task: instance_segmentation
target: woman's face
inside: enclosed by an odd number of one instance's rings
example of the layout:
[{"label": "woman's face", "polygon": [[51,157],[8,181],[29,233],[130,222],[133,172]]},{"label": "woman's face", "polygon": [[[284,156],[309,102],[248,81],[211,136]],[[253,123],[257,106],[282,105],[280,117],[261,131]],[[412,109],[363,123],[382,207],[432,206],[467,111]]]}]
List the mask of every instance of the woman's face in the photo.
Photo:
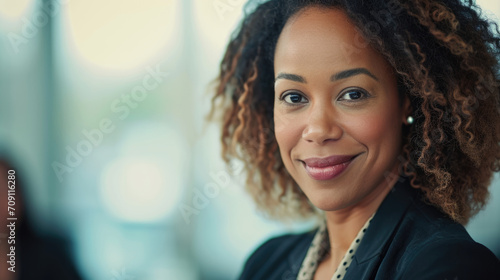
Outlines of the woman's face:
[{"label": "woman's face", "polygon": [[312,7],[303,10],[289,20],[280,35],[275,52],[275,94],[274,117],[276,138],[285,167],[315,206],[326,211],[332,211],[354,206],[372,198],[387,188],[388,180],[395,177],[398,166],[398,157],[401,147],[401,130],[409,111],[408,99],[401,105],[398,95],[395,75],[391,67],[380,53],[368,46],[360,34],[341,10]]}]

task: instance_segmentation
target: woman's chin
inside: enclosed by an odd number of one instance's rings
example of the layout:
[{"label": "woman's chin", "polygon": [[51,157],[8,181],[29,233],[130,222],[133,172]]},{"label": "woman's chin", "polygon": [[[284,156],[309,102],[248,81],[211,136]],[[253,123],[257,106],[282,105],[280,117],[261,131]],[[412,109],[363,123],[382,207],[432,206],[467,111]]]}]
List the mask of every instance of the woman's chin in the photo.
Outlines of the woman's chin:
[{"label": "woman's chin", "polygon": [[317,208],[321,210],[326,212],[339,210],[347,207],[351,204],[347,201],[343,199],[341,200],[333,198],[331,198],[335,196],[320,195],[317,195],[317,197],[310,197],[310,200],[313,205]]}]

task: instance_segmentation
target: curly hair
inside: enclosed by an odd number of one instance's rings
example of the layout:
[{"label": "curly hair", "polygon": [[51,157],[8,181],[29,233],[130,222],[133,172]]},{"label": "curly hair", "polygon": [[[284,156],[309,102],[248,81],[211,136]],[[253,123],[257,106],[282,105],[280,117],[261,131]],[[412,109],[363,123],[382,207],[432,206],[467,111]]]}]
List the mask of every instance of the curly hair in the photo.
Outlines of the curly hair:
[{"label": "curly hair", "polygon": [[325,0],[270,0],[256,5],[244,18],[240,26],[233,34],[221,63],[210,118],[214,117],[213,113],[222,113],[222,157],[228,163],[233,157],[245,163],[248,190],[262,211],[272,217],[306,217],[315,213],[315,209],[284,167],[274,134],[273,112],[274,100],[274,52],[278,38],[288,19],[302,9],[312,5],[343,10],[371,47],[379,51],[393,67],[397,78],[399,95],[409,97],[413,112],[414,123],[403,131],[403,149],[399,158],[402,166],[401,175],[408,176],[413,187],[422,189],[427,202],[436,206],[454,220],[463,224],[484,207],[489,195],[488,187],[495,172],[500,171],[500,107],[499,66],[500,42],[498,26],[482,17],[480,9],[471,1],[449,0],[371,1]]}]

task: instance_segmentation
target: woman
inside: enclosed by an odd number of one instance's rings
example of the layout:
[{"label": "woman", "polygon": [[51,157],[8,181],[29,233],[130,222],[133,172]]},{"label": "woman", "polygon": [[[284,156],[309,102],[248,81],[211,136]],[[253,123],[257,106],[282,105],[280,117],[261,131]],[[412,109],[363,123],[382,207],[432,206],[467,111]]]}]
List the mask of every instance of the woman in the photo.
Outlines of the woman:
[{"label": "woman", "polygon": [[457,0],[369,1],[287,1],[271,0],[260,4],[245,17],[239,30],[231,40],[222,62],[218,86],[214,100],[214,110],[223,112],[222,142],[224,159],[237,158],[246,163],[248,190],[262,210],[272,217],[289,218],[321,216],[320,226],[312,232],[296,235],[287,235],[272,239],[257,249],[247,261],[240,279],[500,279],[500,262],[486,247],[474,242],[462,226],[485,205],[493,173],[500,170],[500,98],[498,68],[500,40],[487,21],[481,18],[472,2],[463,3]]}]

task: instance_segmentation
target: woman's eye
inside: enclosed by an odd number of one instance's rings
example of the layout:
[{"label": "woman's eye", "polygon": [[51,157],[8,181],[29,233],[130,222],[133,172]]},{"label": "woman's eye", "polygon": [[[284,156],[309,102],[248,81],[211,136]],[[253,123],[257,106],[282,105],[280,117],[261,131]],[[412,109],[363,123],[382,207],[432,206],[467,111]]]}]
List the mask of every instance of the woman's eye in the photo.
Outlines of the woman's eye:
[{"label": "woman's eye", "polygon": [[289,93],[283,96],[282,96],[281,100],[285,101],[287,103],[291,104],[295,104],[306,103],[307,101],[307,99],[302,95],[298,93]]},{"label": "woman's eye", "polygon": [[368,93],[365,91],[361,89],[349,89],[343,92],[338,100],[342,100],[353,101],[363,99],[368,97]]}]

